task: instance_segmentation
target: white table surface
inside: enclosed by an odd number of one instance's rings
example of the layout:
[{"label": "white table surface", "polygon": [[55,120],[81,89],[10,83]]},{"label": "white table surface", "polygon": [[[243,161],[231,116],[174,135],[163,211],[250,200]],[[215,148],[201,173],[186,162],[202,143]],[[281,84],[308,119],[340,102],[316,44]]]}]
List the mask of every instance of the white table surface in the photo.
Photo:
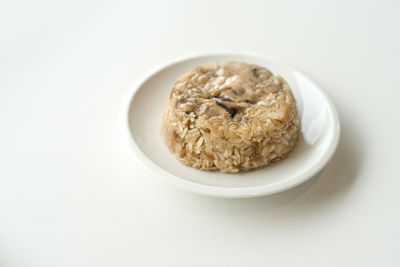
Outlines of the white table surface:
[{"label": "white table surface", "polygon": [[[400,93],[400,1],[393,1],[162,1],[23,1],[1,1],[0,11],[0,266],[86,266],[389,266],[400,266],[400,173],[399,169]],[[123,137],[120,125],[121,107],[132,83],[150,69],[175,57],[200,52],[217,51],[250,51],[271,55],[309,75],[329,93],[337,105],[342,123],[342,137],[336,154],[320,177],[289,191],[268,197],[236,200],[211,198],[187,193],[160,182],[137,163],[127,142]]]}]

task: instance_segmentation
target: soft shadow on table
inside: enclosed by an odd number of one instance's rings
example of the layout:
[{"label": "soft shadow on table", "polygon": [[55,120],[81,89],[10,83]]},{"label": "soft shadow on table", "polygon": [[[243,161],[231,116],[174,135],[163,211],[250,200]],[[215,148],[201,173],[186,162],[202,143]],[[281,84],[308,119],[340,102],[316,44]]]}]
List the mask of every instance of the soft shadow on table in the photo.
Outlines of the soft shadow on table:
[{"label": "soft shadow on table", "polygon": [[178,196],[178,202],[182,199],[185,210],[190,204],[190,209],[196,212],[200,212],[218,216],[240,216],[254,214],[263,214],[290,205],[298,211],[309,213],[324,207],[330,201],[334,201],[350,191],[351,187],[355,180],[361,163],[362,147],[354,131],[351,131],[351,125],[349,121],[342,121],[342,129],[341,136],[337,150],[333,157],[324,170],[308,181],[290,190],[269,196],[256,198],[238,199],[224,199],[202,196],[184,192]]}]

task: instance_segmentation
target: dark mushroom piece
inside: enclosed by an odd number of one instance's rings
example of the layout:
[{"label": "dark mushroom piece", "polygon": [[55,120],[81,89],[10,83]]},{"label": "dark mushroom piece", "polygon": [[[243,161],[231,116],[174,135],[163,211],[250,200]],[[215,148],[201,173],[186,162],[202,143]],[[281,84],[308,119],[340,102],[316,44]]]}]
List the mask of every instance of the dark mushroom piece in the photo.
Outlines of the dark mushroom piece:
[{"label": "dark mushroom piece", "polygon": [[259,77],[258,70],[259,69],[255,68],[252,70],[252,74],[257,78]]},{"label": "dark mushroom piece", "polygon": [[231,118],[233,118],[237,113],[239,111],[233,108],[231,108],[222,103],[218,101],[216,101],[216,104],[224,109],[230,114]]}]

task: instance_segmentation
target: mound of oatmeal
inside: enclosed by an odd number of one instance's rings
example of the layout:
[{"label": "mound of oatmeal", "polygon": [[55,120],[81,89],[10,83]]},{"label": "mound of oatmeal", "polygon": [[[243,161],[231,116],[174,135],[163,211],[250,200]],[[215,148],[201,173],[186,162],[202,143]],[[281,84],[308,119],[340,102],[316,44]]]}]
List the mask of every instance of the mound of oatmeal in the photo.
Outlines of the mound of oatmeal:
[{"label": "mound of oatmeal", "polygon": [[283,159],[292,150],[296,143],[299,135],[300,123],[295,101],[290,88],[283,78],[274,75],[267,69],[259,66],[240,62],[229,62],[222,64],[214,63],[198,67],[183,74],[173,87],[171,92],[162,123],[162,134],[165,142],[171,152],[185,165],[204,170],[219,170],[225,172],[232,172],[245,171],[264,166],[273,161]]}]

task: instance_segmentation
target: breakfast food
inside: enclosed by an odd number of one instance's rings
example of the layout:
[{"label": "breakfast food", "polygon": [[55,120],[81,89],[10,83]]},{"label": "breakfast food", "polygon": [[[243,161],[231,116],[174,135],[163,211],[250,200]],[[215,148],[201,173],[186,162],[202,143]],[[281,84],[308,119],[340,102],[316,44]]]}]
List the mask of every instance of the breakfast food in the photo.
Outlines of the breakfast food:
[{"label": "breakfast food", "polygon": [[171,152],[185,165],[204,170],[219,170],[225,172],[231,172],[246,171],[266,165],[273,161],[283,159],[294,148],[299,135],[300,123],[295,100],[289,86],[282,77],[273,75],[270,71],[265,68],[255,65],[232,61],[222,64],[215,63],[204,65],[188,71],[176,82],[172,89],[163,118],[161,131],[165,142]]}]

